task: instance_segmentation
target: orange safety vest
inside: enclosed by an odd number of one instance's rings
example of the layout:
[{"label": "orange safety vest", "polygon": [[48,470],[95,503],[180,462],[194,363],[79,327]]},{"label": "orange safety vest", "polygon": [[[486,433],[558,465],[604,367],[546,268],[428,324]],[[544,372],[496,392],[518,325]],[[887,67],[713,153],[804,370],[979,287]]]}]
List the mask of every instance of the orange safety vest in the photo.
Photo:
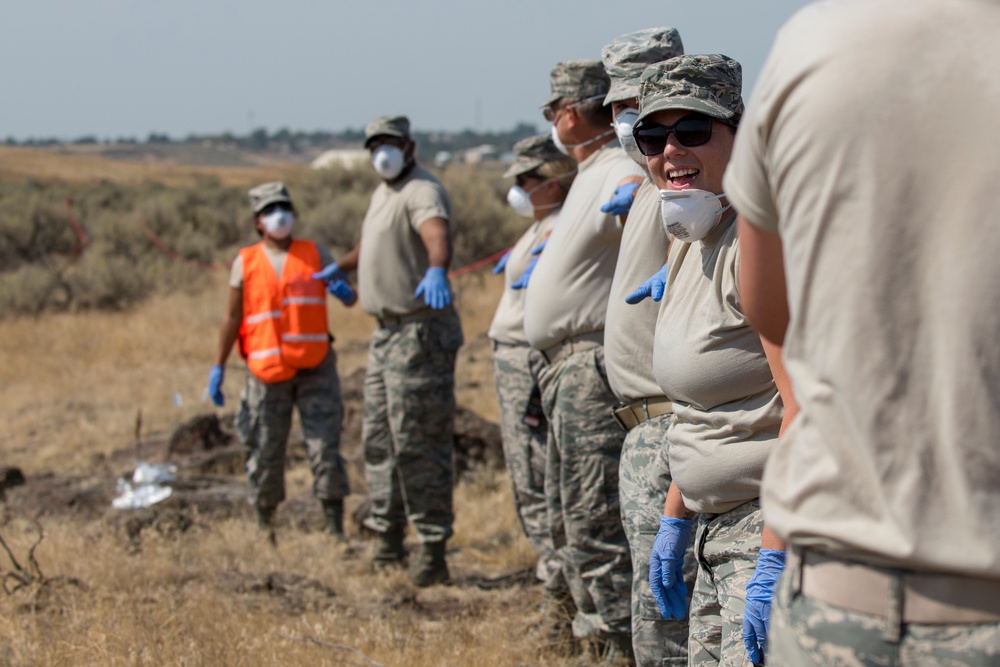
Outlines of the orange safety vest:
[{"label": "orange safety vest", "polygon": [[240,349],[247,361],[249,369],[256,377],[267,383],[281,382],[293,378],[298,369],[314,368],[322,362],[329,350],[325,286],[322,281],[311,278],[321,267],[319,252],[314,242],[294,239],[288,250],[280,281],[265,253],[261,242],[240,251],[243,269],[243,318],[240,331]]}]

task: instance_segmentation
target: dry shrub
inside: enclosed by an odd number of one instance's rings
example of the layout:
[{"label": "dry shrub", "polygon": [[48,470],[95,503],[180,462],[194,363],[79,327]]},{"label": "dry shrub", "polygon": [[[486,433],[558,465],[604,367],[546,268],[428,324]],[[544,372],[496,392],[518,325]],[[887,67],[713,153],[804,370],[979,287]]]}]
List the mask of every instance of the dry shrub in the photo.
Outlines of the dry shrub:
[{"label": "dry shrub", "polygon": [[512,245],[524,227],[519,217],[506,202],[506,191],[509,186],[495,171],[467,166],[456,166],[445,170],[442,179],[452,199],[454,220],[454,257],[453,266],[460,267]]}]

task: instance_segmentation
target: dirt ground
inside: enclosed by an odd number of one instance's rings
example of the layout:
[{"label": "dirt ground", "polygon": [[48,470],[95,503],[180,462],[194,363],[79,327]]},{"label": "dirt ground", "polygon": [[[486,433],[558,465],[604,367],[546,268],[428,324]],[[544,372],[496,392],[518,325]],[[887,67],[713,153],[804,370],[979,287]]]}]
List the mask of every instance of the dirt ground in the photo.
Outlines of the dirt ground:
[{"label": "dirt ground", "polygon": [[[484,271],[455,281],[466,340],[456,369],[456,394],[462,410],[457,422],[456,463],[461,473],[455,492],[456,522],[448,553],[453,585],[414,589],[403,570],[376,573],[368,564],[375,545],[354,519],[347,525],[348,545],[338,546],[323,533],[321,512],[310,491],[311,479],[299,436],[293,434],[288,453],[288,499],[277,511],[277,544],[272,547],[257,529],[245,496],[242,448],[233,440],[229,424],[244,372],[236,358],[227,365],[226,407],[219,411],[201,399],[224,303],[225,276],[212,274],[205,290],[166,295],[127,313],[89,313],[0,321],[0,339],[5,342],[0,372],[0,495],[0,666],[77,664],[96,665],[556,665],[579,664],[579,658],[563,656],[539,631],[543,593],[534,578],[535,558],[518,524],[500,452],[489,342],[485,334],[502,285],[500,279]],[[361,385],[371,320],[359,310],[330,305],[345,406],[343,447],[353,491],[347,502],[348,513],[364,512],[364,487],[359,444]],[[171,498],[143,510],[112,509],[119,478],[130,478],[137,461],[177,465]]]}]

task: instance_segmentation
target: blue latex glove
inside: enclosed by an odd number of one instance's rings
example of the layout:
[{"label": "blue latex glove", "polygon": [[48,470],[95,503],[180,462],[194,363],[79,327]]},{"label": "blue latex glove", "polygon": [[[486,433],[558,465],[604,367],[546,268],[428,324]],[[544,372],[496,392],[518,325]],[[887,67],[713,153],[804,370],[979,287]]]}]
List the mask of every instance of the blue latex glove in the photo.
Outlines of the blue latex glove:
[{"label": "blue latex glove", "polygon": [[616,215],[627,215],[629,212],[634,199],[635,192],[638,188],[640,184],[635,182],[628,182],[617,187],[614,192],[612,198],[600,207],[601,212]]},{"label": "blue latex glove", "polygon": [[517,281],[511,284],[511,289],[523,289],[527,287],[532,273],[538,261],[540,255],[547,243],[547,238],[529,252],[532,256],[526,268]]},{"label": "blue latex glove", "polygon": [[224,396],[222,392],[222,385],[224,378],[224,367],[217,364],[212,366],[209,377],[208,384],[208,394],[215,405],[220,407],[224,405]]},{"label": "blue latex glove", "polygon": [[423,297],[425,304],[435,309],[441,309],[451,303],[451,293],[447,282],[445,269],[440,267],[428,267],[424,277],[418,285],[414,295],[415,298]]},{"label": "blue latex glove", "polygon": [[746,603],[742,627],[742,638],[750,661],[756,665],[762,663],[765,652],[772,598],[776,583],[785,565],[786,553],[782,551],[761,549],[758,557],[755,571],[746,588]]},{"label": "blue latex glove", "polygon": [[634,305],[639,303],[647,297],[651,297],[655,302],[659,302],[665,293],[667,268],[666,262],[658,272],[645,281],[635,290],[625,298],[626,303]]},{"label": "blue latex glove", "polygon": [[345,272],[341,270],[336,262],[332,262],[320,271],[315,273],[312,275],[313,279],[321,280],[328,284],[338,280],[347,282],[348,276]]},{"label": "blue latex glove", "polygon": [[694,521],[661,516],[659,531],[655,538],[649,566],[649,580],[652,592],[662,616],[666,619],[683,619],[687,611],[687,589],[683,575],[683,568],[685,553],[690,542]]},{"label": "blue latex glove", "polygon": [[503,273],[504,271],[510,255],[511,250],[508,250],[499,260],[494,268],[491,272],[495,275]]},{"label": "blue latex glove", "polygon": [[350,305],[356,301],[357,296],[355,291],[346,280],[338,279],[326,282],[327,291],[345,304]]}]

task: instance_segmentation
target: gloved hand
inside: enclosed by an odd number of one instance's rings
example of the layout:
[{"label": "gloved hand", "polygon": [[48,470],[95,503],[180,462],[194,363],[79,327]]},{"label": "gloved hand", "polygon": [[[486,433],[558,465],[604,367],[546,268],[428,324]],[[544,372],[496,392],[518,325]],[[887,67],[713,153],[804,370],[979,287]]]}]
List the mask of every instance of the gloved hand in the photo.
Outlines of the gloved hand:
[{"label": "gloved hand", "polygon": [[659,531],[655,538],[649,566],[649,580],[653,594],[662,616],[666,619],[683,619],[687,611],[687,589],[683,575],[683,568],[685,553],[690,542],[694,521],[661,516]]},{"label": "gloved hand", "polygon": [[355,291],[347,281],[342,279],[337,279],[326,282],[327,291],[345,304],[350,305],[356,301],[357,296]]},{"label": "gloved hand", "polygon": [[212,366],[209,377],[208,384],[208,393],[214,404],[220,407],[224,405],[224,396],[222,392],[222,385],[224,378],[224,367],[217,364]]},{"label": "gloved hand", "polygon": [[451,303],[451,293],[447,282],[445,269],[440,267],[428,267],[424,277],[418,285],[414,295],[415,299],[423,296],[425,304],[435,309],[441,309]]},{"label": "gloved hand", "polygon": [[511,284],[511,289],[523,289],[527,287],[532,273],[538,261],[540,255],[547,243],[547,238],[529,252],[532,256],[526,268],[517,281]]},{"label": "gloved hand", "polygon": [[618,186],[615,190],[611,199],[600,207],[601,212],[616,215],[627,215],[629,212],[634,199],[634,195],[640,184],[635,182],[629,182]]},{"label": "gloved hand", "polygon": [[328,286],[331,282],[339,280],[347,282],[348,276],[345,272],[341,270],[336,262],[332,262],[325,267],[320,271],[313,274],[311,278],[324,281]]},{"label": "gloved hand", "polygon": [[742,627],[742,638],[750,661],[756,665],[761,663],[765,652],[772,598],[776,582],[785,565],[786,553],[782,551],[761,549],[758,557],[755,571],[746,588],[746,603]]},{"label": "gloved hand", "polygon": [[503,254],[492,271],[494,275],[500,274],[504,272],[507,263],[510,255],[511,250],[509,250]]},{"label": "gloved hand", "polygon": [[625,298],[626,303],[634,305],[639,303],[647,297],[651,297],[655,302],[659,302],[665,293],[667,268],[666,262],[658,272],[645,281],[635,290]]}]

